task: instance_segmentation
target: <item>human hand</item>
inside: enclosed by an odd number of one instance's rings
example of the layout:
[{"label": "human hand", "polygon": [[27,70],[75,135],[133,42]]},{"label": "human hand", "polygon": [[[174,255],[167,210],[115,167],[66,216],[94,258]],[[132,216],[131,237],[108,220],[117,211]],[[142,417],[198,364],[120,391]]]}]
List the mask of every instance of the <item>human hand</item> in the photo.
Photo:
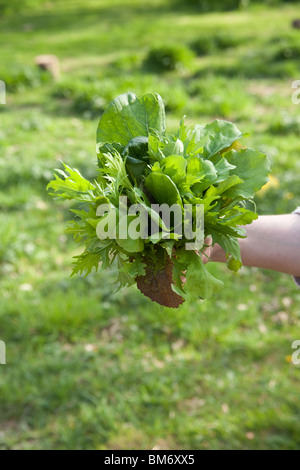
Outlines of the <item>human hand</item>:
[{"label": "human hand", "polygon": [[205,264],[212,260],[211,259],[213,254],[212,238],[211,237],[207,237],[204,241],[204,248],[202,252],[201,253],[201,257],[204,264]]}]

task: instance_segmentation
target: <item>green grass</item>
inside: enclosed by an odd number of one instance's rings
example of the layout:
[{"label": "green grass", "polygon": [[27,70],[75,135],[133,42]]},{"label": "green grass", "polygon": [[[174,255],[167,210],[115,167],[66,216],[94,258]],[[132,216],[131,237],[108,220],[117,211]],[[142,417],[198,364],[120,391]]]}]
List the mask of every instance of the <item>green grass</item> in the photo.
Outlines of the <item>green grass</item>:
[{"label": "green grass", "polygon": [[[168,1],[156,0],[151,5],[134,0],[116,1],[77,0],[72,2],[47,2],[44,9],[28,9],[16,16],[0,16],[1,57],[0,78],[8,81],[7,106],[0,106],[0,293],[0,337],[7,345],[7,366],[0,366],[0,449],[151,449],[156,446],[162,449],[300,449],[299,369],[290,363],[291,343],[299,337],[300,316],[299,309],[300,293],[289,276],[246,268],[237,274],[229,273],[224,266],[212,265],[210,269],[225,281],[225,289],[210,302],[185,304],[179,311],[158,308],[132,288],[115,295],[111,272],[95,274],[88,278],[70,278],[71,262],[78,250],[71,238],[64,234],[65,223],[71,216],[68,210],[48,197],[45,188],[60,159],[92,178],[96,172],[95,136],[98,118],[106,105],[118,93],[156,91],[162,94],[167,108],[169,129],[175,128],[184,113],[190,122],[204,123],[218,117],[233,120],[244,130],[252,132],[247,144],[259,148],[271,157],[274,183],[256,199],[259,214],[291,212],[299,203],[300,140],[299,108],[291,103],[292,83],[298,76],[300,37],[290,26],[298,11],[295,5],[268,9],[260,6],[238,12],[198,14],[193,11],[177,11]],[[205,36],[205,55],[190,56],[180,67],[156,74],[144,65],[149,52],[164,44],[177,44],[187,51]],[[57,54],[61,62],[62,74],[58,83],[34,70],[34,56],[45,53]],[[224,38],[230,38],[230,47],[224,46]]]}]

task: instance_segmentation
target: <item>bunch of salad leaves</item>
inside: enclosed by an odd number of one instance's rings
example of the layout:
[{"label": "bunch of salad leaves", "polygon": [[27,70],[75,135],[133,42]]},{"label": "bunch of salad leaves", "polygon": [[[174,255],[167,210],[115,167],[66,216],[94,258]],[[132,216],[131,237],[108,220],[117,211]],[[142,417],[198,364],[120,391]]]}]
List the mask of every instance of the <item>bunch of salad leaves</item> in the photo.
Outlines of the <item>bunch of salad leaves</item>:
[{"label": "bunch of salad leaves", "polygon": [[[168,227],[171,236],[167,240],[161,233],[165,223],[157,210],[153,209],[153,204],[179,204],[184,218],[185,204],[195,207],[202,204],[204,208],[204,236],[210,238],[212,245],[219,244],[227,254],[229,269],[238,271],[242,264],[238,239],[246,236],[243,226],[251,223],[258,215],[247,207],[255,194],[267,181],[270,169],[269,160],[265,155],[253,149],[242,146],[239,140],[245,135],[231,122],[216,120],[206,125],[187,126],[183,117],[177,133],[171,134],[166,133],[165,110],[162,98],[157,93],[149,93],[138,98],[134,93],[125,93],[112,101],[101,117],[97,133],[98,178],[92,182],[84,178],[80,172],[65,165],[64,171],[56,170],[55,178],[48,186],[54,196],[75,202],[79,207],[71,210],[76,217],[69,224],[67,232],[73,234],[76,241],[84,246],[84,252],[75,258],[73,274],[88,274],[95,268],[107,269],[113,262],[118,264],[118,288],[136,284],[142,293],[162,305],[177,308],[189,296],[195,299],[208,299],[224,285],[208,271],[201,258],[205,255],[206,245],[190,250],[186,249],[186,239],[177,235],[175,227]],[[100,205],[105,203],[118,215],[120,211],[120,196],[127,197],[129,207],[137,203],[144,208],[148,215],[161,229],[155,237],[151,235],[147,238],[118,238],[117,231],[114,237],[99,239],[97,232],[97,224],[109,222],[110,211],[99,216],[97,210]],[[192,210],[192,218],[196,216]]]}]

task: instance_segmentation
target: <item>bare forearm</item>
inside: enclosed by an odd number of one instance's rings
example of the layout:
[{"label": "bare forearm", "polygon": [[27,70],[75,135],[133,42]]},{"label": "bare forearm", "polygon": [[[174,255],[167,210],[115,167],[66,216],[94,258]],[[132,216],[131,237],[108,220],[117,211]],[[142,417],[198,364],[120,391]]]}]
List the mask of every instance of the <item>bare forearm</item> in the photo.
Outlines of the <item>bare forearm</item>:
[{"label": "bare forearm", "polygon": [[[281,215],[261,216],[249,226],[245,227],[247,232],[247,238],[240,241],[242,260],[244,265],[249,266],[269,269],[289,274],[296,276],[300,276],[300,216],[295,214],[289,215]],[[227,260],[224,251],[219,247],[214,247],[211,260],[223,262]]]}]

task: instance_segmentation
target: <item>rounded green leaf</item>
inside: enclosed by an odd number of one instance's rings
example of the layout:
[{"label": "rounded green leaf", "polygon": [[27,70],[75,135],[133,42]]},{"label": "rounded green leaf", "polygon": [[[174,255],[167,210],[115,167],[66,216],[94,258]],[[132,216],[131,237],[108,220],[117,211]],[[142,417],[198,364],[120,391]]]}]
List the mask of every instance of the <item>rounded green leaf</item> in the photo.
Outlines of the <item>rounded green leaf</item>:
[{"label": "rounded green leaf", "polygon": [[161,204],[167,204],[170,206],[174,204],[182,204],[180,194],[175,184],[169,176],[165,174],[156,172],[152,173],[146,178],[145,183],[147,189],[151,194],[155,200],[156,203]]},{"label": "rounded green leaf", "polygon": [[165,111],[162,98],[156,93],[148,93],[139,98],[133,93],[126,93],[119,96],[111,102],[103,114],[100,120],[97,132],[97,143],[108,143],[117,142],[125,147],[133,138],[143,136],[148,137],[151,129],[159,132],[159,134],[164,134],[165,130]]}]

